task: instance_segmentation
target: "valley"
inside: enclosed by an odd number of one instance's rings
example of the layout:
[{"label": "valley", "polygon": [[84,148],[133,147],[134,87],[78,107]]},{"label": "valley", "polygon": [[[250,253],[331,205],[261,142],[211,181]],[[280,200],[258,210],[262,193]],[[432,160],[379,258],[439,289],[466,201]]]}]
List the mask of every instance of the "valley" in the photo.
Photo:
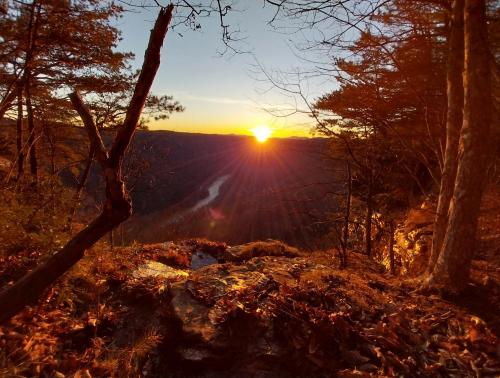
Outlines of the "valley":
[{"label": "valley", "polygon": [[[326,139],[271,139],[264,145],[258,144],[252,137],[140,131],[135,137],[131,150],[133,159],[144,162],[140,174],[141,179],[131,192],[133,200],[135,213],[124,225],[124,239],[126,243],[137,242],[158,242],[193,237],[202,237],[230,243],[242,243],[260,239],[277,238],[295,245],[308,246],[314,239],[315,230],[310,226],[316,221],[321,220],[326,211],[333,211],[336,207],[336,197],[328,194],[336,190],[342,191],[345,185],[343,167],[323,154],[328,145]],[[137,175],[132,175],[131,180],[137,180]],[[131,161],[128,166],[133,170]]]}]

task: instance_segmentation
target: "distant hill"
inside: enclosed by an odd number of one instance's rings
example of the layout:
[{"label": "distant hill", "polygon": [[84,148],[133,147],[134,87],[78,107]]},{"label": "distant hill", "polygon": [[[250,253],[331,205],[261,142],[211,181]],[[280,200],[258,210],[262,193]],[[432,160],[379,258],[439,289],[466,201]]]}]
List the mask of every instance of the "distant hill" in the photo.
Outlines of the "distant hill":
[{"label": "distant hill", "polygon": [[[320,138],[303,138],[271,139],[263,144],[257,143],[254,138],[245,136],[196,134],[165,131],[138,131],[128,152],[124,167],[124,174],[133,200],[134,214],[125,226],[125,241],[156,242],[193,237],[201,237],[233,243],[242,243],[259,239],[275,238],[306,248],[310,241],[318,237],[310,226],[335,207],[335,202],[327,193],[336,190],[332,162],[322,159],[328,141]],[[66,185],[75,186],[88,152],[88,141],[84,129],[60,125],[54,132],[57,145],[55,166]],[[98,165],[94,163],[86,190],[98,202],[103,198],[104,186]],[[51,171],[52,153],[46,140],[42,138],[37,149],[42,169]],[[94,201],[86,199],[80,212],[82,219],[87,219],[98,210]],[[0,133],[8,141],[14,141],[15,130],[13,122],[4,121]],[[9,150],[4,155],[13,160],[15,155],[14,143],[9,143]],[[104,133],[105,143],[110,141],[112,132]]]},{"label": "distant hill", "polygon": [[136,136],[130,157],[137,162],[142,158],[148,161],[147,166],[141,173],[144,179],[134,186],[133,196],[135,216],[126,224],[126,241],[155,242],[197,236],[234,243],[240,243],[258,239],[278,238],[293,244],[306,245],[312,235],[309,227],[316,219],[336,206],[327,193],[333,190],[334,180],[331,163],[323,160],[322,155],[326,147],[326,139],[272,139],[263,144],[256,143],[254,138],[242,136],[193,134],[162,131],[141,131]]}]

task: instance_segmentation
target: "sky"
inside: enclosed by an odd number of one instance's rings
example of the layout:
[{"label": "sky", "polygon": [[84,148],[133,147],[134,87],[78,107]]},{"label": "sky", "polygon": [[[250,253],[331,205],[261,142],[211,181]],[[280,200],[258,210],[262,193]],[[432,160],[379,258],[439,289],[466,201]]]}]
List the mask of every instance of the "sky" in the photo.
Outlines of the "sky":
[{"label": "sky", "polygon": [[[304,114],[296,114],[289,116],[276,116],[277,111],[282,115],[296,108],[305,109],[305,104],[274,88],[256,65],[261,65],[269,72],[280,70],[304,70],[307,63],[296,55],[289,35],[278,32],[266,23],[274,15],[271,8],[262,6],[262,2],[246,1],[239,3],[235,11],[230,13],[226,19],[232,30],[240,30],[239,36],[246,38],[235,44],[236,48],[251,52],[243,54],[226,53],[221,55],[225,47],[222,41],[219,20],[215,14],[207,18],[200,19],[202,27],[200,31],[194,31],[182,26],[169,32],[163,47],[161,65],[151,92],[158,95],[173,95],[186,109],[184,113],[172,115],[171,119],[153,122],[149,125],[152,130],[164,129],[176,131],[227,134],[252,134],[251,129],[265,124],[273,130],[273,137],[310,136],[312,119]],[[132,66],[140,68],[149,33],[156,15],[156,10],[142,10],[138,12],[126,12],[123,18],[116,21],[116,25],[122,32],[122,40],[117,48],[122,51],[132,51],[136,56]],[[332,89],[332,83],[321,82],[303,90],[311,100]]]}]

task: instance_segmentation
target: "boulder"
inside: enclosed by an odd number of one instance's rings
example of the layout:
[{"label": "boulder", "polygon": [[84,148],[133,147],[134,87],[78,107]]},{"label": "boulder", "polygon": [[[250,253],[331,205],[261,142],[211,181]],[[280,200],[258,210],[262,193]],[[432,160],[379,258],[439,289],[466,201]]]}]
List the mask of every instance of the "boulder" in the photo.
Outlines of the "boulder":
[{"label": "boulder", "polygon": [[[324,376],[318,373],[326,368],[331,372],[340,362],[354,358],[348,353],[359,341],[359,336],[351,335],[349,320],[345,314],[350,313],[365,317],[374,310],[374,299],[391,291],[381,283],[374,285],[352,278],[349,271],[340,271],[330,264],[335,261],[330,257],[299,257],[265,256],[255,257],[239,264],[229,263],[206,266],[191,273],[187,280],[172,284],[170,288],[171,313],[179,329],[175,347],[176,365],[183,376],[216,377],[249,377]],[[340,349],[340,343],[345,343],[350,349]],[[365,259],[364,265],[372,263]],[[205,375],[208,370],[214,375]]]},{"label": "boulder", "polygon": [[135,278],[159,277],[170,281],[178,281],[186,278],[189,276],[189,272],[179,269],[174,268],[156,261],[148,261],[141,265],[132,273]]},{"label": "boulder", "polygon": [[193,339],[199,342],[206,343],[211,343],[216,336],[217,332],[216,326],[209,321],[209,315],[210,307],[195,299],[187,289],[185,281],[171,285],[170,291],[172,298],[172,305],[175,316],[180,320],[184,338],[191,340]]},{"label": "boulder", "polygon": [[255,258],[248,262],[240,265],[227,264],[210,265],[193,272],[188,280],[171,285],[172,306],[174,315],[180,323],[185,344],[179,348],[180,357],[190,361],[227,360],[239,349],[242,355],[256,359],[263,357],[267,358],[280,355],[283,349],[274,339],[272,321],[257,318],[251,314],[266,309],[267,295],[275,290],[279,284],[297,285],[297,279],[293,273],[307,268],[306,261],[293,259],[264,257],[265,258]]}]

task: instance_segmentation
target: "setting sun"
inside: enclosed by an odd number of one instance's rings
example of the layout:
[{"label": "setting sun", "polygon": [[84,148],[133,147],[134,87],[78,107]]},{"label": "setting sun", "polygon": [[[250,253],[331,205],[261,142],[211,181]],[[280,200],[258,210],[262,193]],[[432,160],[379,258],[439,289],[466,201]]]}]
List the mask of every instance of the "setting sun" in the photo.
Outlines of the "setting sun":
[{"label": "setting sun", "polygon": [[264,125],[260,125],[260,126],[255,127],[252,131],[255,137],[259,143],[264,143],[271,136],[272,132],[270,128],[268,126]]}]

